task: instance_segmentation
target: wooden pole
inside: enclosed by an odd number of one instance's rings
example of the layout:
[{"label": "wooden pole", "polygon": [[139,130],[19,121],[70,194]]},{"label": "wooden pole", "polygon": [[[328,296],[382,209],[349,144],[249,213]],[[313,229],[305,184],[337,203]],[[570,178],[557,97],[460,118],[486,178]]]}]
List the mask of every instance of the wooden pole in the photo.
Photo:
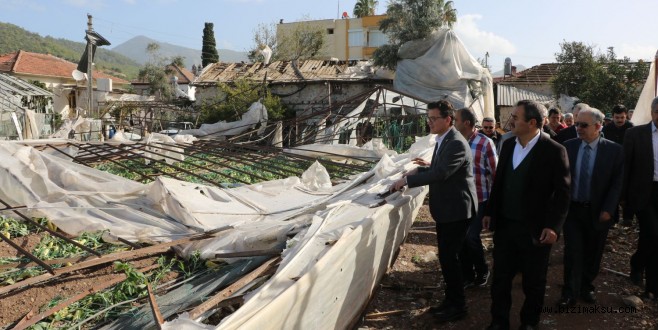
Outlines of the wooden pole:
[{"label": "wooden pole", "polygon": [[88,112],[87,117],[93,117],[93,81],[92,74],[93,48],[93,44],[89,35],[93,31],[92,22],[92,15],[87,13],[88,20],[87,27],[88,25],[87,34],[88,32],[87,41],[87,53],[88,57],[87,76],[88,82],[87,80],[88,98]]}]

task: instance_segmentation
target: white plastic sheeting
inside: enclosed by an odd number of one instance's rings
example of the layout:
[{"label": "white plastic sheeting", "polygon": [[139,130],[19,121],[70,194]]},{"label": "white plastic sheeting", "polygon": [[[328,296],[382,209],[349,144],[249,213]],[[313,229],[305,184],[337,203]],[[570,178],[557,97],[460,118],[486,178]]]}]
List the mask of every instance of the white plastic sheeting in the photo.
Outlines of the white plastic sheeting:
[{"label": "white plastic sheeting", "polygon": [[[632,117],[630,121],[635,125],[648,124],[651,120],[651,103],[657,95],[658,89],[657,91],[656,61],[652,61],[647,79],[646,81],[634,110]],[[658,58],[658,53],[656,53],[656,57]]]},{"label": "white plastic sheeting", "polygon": [[[250,107],[248,111],[242,115],[241,120],[230,122],[221,121],[214,124],[202,124],[199,129],[183,130],[178,133],[181,134],[188,134],[196,136],[203,136],[212,134],[215,136],[230,136],[239,134],[253,128],[256,124],[261,123],[261,127],[264,131],[264,125],[268,119],[267,109],[261,102],[254,102]],[[259,130],[258,134],[263,134],[262,130]]]},{"label": "white plastic sheeting", "polygon": [[[494,116],[493,87],[493,81],[489,71],[481,66],[478,62],[468,51],[462,42],[452,30],[440,29],[427,39],[413,41],[403,44],[398,53],[402,60],[398,61],[394,83],[394,89],[427,101],[434,101],[446,99],[452,103],[455,108],[471,107],[477,115],[478,120]],[[479,95],[474,98],[472,94]]]},{"label": "white plastic sheeting", "polygon": [[313,144],[284,149],[284,152],[312,157],[319,157],[336,161],[343,161],[347,160],[354,163],[360,162],[354,158],[366,160],[380,159],[383,155],[393,156],[398,153],[393,150],[389,150],[383,143],[381,138],[373,138],[361,147],[343,144]]}]

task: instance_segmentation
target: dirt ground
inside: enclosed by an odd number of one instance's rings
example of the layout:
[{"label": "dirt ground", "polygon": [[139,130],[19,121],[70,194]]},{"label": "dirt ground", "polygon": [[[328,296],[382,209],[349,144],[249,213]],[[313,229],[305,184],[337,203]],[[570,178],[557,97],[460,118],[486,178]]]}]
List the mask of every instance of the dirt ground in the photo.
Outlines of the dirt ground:
[{"label": "dirt ground", "polygon": [[[467,289],[466,295],[469,312],[466,318],[455,322],[438,324],[428,310],[430,305],[438,304],[443,298],[443,285],[438,263],[435,224],[424,204],[394,264],[385,276],[357,326],[359,329],[484,329],[490,324],[490,282],[486,288]],[[565,313],[542,313],[539,329],[658,329],[658,304],[654,301],[644,301],[642,307],[635,310],[628,310],[621,298],[632,295],[641,295],[643,288],[631,284],[627,276],[620,275],[607,269],[626,274],[630,271],[629,260],[637,244],[637,225],[635,221],[631,227],[616,226],[610,230],[601,272],[595,282],[598,302],[594,305],[578,302],[575,309]],[[551,252],[545,303],[545,307],[553,307],[560,297],[563,271],[563,240],[561,239]],[[519,327],[519,313],[523,299],[520,274],[514,281],[512,310],[510,315],[511,329]],[[492,233],[485,233],[483,237],[488,263],[492,266]]]}]

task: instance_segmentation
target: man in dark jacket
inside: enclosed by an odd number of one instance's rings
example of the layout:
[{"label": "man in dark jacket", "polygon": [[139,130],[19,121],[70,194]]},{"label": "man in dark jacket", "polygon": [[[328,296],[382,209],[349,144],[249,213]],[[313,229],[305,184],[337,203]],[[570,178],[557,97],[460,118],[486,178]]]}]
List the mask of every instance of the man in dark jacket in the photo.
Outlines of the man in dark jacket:
[{"label": "man in dark jacket", "polygon": [[455,320],[464,317],[467,313],[465,302],[463,276],[460,262],[458,255],[464,243],[467,230],[472,219],[477,215],[477,198],[473,175],[471,149],[468,143],[464,138],[453,126],[455,116],[453,106],[447,100],[428,104],[427,118],[431,133],[436,134],[437,141],[431,162],[428,167],[420,167],[410,171],[391,186],[391,190],[400,190],[403,186],[416,187],[429,184],[429,204],[430,212],[436,223],[439,257],[442,273],[446,284],[444,301],[438,306],[431,309],[437,319],[442,322]]},{"label": "man in dark jacket", "polygon": [[568,161],[565,148],[540,132],[548,111],[544,106],[534,101],[523,100],[518,102],[512,114],[512,130],[517,138],[503,142],[491,195],[483,219],[483,228],[494,230],[494,265],[491,290],[492,300],[491,310],[492,322],[488,329],[509,329],[509,314],[512,303],[511,292],[513,279],[519,270],[523,275],[523,290],[526,299],[521,310],[521,321],[523,330],[537,327],[544,301],[549,256],[551,247],[556,241],[566,217],[569,204],[570,177]]},{"label": "man in dark jacket", "polygon": [[619,144],[623,145],[623,141],[625,133],[628,128],[633,127],[633,124],[627,120],[628,116],[628,111],[625,106],[620,104],[613,107],[612,111],[613,117],[613,122],[605,126],[602,131],[605,138]]}]

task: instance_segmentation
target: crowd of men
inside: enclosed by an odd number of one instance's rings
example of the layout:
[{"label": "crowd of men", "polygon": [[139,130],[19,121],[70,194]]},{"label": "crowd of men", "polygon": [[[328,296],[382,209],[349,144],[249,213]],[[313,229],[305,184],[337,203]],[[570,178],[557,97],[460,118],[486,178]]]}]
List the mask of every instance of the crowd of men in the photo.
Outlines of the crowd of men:
[{"label": "crowd of men", "polygon": [[[609,228],[619,219],[620,207],[626,223],[636,215],[639,226],[638,249],[630,261],[632,283],[642,285],[646,277],[644,297],[655,302],[658,295],[658,197],[658,96],[651,104],[651,123],[634,127],[628,120],[629,112],[622,104],[613,108],[611,122],[604,126],[605,117],[602,112],[583,103],[576,104],[570,113],[563,116],[559,109],[548,109],[538,102],[526,100],[518,102],[511,115],[510,132],[501,135],[493,118],[483,118],[479,132],[475,113],[467,108],[455,110],[449,102],[443,101],[428,104],[427,119],[430,132],[436,135],[436,145],[430,162],[417,158],[413,160],[418,166],[393,183],[391,190],[429,185],[429,211],[436,222],[440,266],[445,284],[444,301],[429,309],[439,322],[455,321],[468,315],[464,289],[486,286],[491,277],[491,323],[488,329],[509,329],[513,279],[518,273],[522,273],[522,289],[525,297],[520,314],[521,329],[537,329],[544,302],[550,250],[561,235],[564,240],[564,255],[563,290],[557,305],[561,307],[574,306],[578,300],[593,305],[597,300],[594,283],[600,267]],[[481,230],[493,230],[493,265],[491,273],[485,258],[480,237]]]}]

